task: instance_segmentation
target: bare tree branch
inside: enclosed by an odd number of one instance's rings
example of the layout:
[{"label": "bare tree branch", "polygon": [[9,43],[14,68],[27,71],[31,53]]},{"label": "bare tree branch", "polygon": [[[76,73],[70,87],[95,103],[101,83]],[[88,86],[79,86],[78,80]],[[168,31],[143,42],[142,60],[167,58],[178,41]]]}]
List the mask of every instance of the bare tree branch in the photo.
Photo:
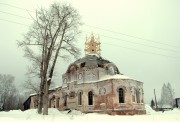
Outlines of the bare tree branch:
[{"label": "bare tree branch", "polygon": [[[75,58],[79,56],[80,52],[78,48],[74,45],[77,40],[77,35],[80,34],[79,27],[81,25],[79,13],[70,5],[66,4],[56,3],[55,1],[55,3],[51,5],[49,9],[42,9],[42,8],[36,11],[36,17],[34,18],[30,15],[34,22],[32,26],[29,30],[24,36],[24,40],[20,41],[18,41],[18,46],[22,47],[24,49],[25,55],[31,62],[32,66],[29,70],[28,74],[32,76],[36,76],[36,75],[40,77],[39,94],[38,113],[42,113],[42,98],[44,95],[44,104],[45,102],[43,114],[47,115],[48,113],[48,92],[54,72],[56,64],[58,57],[61,57],[66,60],[69,60],[69,56],[70,55],[74,56]],[[26,81],[28,86],[25,86],[36,90],[38,89],[33,86],[33,82],[29,82],[31,81],[31,79],[27,81]],[[63,55],[63,51],[68,52],[66,53],[70,54],[68,55],[64,54]]]}]

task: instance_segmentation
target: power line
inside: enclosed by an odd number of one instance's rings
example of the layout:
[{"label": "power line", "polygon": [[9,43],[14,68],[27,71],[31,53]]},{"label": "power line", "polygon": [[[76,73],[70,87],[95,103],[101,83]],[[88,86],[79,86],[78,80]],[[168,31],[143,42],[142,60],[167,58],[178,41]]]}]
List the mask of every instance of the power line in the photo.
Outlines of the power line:
[{"label": "power line", "polygon": [[[162,48],[150,45],[148,45],[144,44],[131,41],[127,40],[125,40],[117,38],[107,36],[100,34],[101,36],[109,38],[118,40],[123,41],[128,43],[137,44],[135,45],[140,45],[148,47],[155,48],[160,50],[169,51],[173,52],[180,53],[179,51],[170,49]],[[1,13],[8,14],[10,15],[19,17],[31,20],[33,20],[33,19],[25,17],[11,13],[2,11],[0,11]]]},{"label": "power line", "polygon": [[31,12],[35,13],[35,11],[30,10],[23,8],[12,5],[4,3],[0,3],[2,5],[8,6],[11,7],[22,10]]},{"label": "power line", "polygon": [[5,21],[11,23],[17,24],[29,27],[28,25],[17,22],[4,19],[2,19],[0,18],[1,21]]},{"label": "power line", "polygon": [[130,50],[132,50],[138,52],[151,54],[156,55],[167,57],[172,58],[180,59],[180,57],[169,56],[157,53],[145,51],[144,50],[140,50],[132,48],[122,46],[108,43],[104,43],[104,41],[102,44],[114,46],[127,49]]},{"label": "power line", "polygon": [[[117,38],[104,35],[100,34],[99,33],[100,36],[113,39],[125,42],[134,44],[148,47],[157,49],[165,51],[169,51],[173,52],[180,53],[179,51],[175,50],[162,48],[150,45],[148,45],[144,44],[131,41]],[[86,32],[88,31],[83,31]],[[89,31],[88,33],[90,33]]]},{"label": "power line", "polygon": [[[102,44],[114,46],[127,49],[130,50],[138,52],[151,54],[155,55],[162,56],[170,58],[180,59],[180,57],[169,56],[167,55],[157,53],[145,51],[144,50],[140,50],[132,48],[126,47],[116,44],[112,44],[104,42],[102,42]],[[114,38],[112,39],[116,39],[116,40],[118,39]],[[83,32],[88,33],[84,31],[83,31]],[[87,32],[89,33],[91,33],[91,32]]]},{"label": "power line", "polygon": [[[154,52],[148,52],[148,51],[138,50],[139,49],[129,48],[129,47],[124,47],[119,45],[111,44],[110,43],[104,43],[104,42],[102,44],[111,45],[111,46],[116,46],[117,47],[125,48],[125,49],[133,50],[133,51],[141,52],[141,53],[149,53],[149,54],[154,54],[154,55],[164,56],[164,57],[169,57],[169,58],[176,58],[176,59],[180,59],[180,57],[167,56],[168,55],[158,54],[158,53],[154,53]],[[27,25],[26,24],[23,24],[18,22],[15,22],[15,21],[9,21],[9,20],[2,19],[0,18],[0,20],[2,20],[2,21],[10,22],[11,23],[22,25],[24,26],[30,27]],[[119,39],[113,38],[113,37],[110,38],[118,40]],[[88,33],[84,31],[83,32]],[[110,37],[108,37],[109,39]],[[89,33],[89,32],[88,32]],[[107,37],[107,36],[106,36]]]},{"label": "power line", "polygon": [[173,52],[180,53],[179,51],[175,50],[162,48],[150,45],[148,45],[140,43],[130,41],[117,38],[107,36],[103,35],[100,35],[108,38],[109,38],[118,40],[126,42],[131,43],[138,45],[140,45],[148,47],[157,49],[165,51],[169,51]]},{"label": "power line", "polygon": [[90,27],[94,28],[105,31],[113,33],[122,35],[134,38],[142,40],[149,42],[151,42],[159,44],[168,46],[178,48],[180,48],[180,47],[174,45],[166,44],[168,43],[163,43],[155,41],[148,39],[140,37],[127,34],[114,31],[111,30],[98,27],[86,24],[84,25]]},{"label": "power line", "polygon": [[[126,36],[133,38],[134,38],[142,40],[149,42],[153,42],[154,43],[168,46],[178,48],[180,48],[179,46],[172,45],[165,43],[163,43],[159,42],[144,38],[136,36],[135,36],[128,34],[118,32],[107,29],[102,28],[90,25],[86,24],[83,24],[86,26],[98,29],[113,33],[114,33]],[[8,4],[4,3],[0,3],[1,5],[5,5],[11,7],[23,10],[35,13],[35,11],[29,10],[23,8]]]},{"label": "power line", "polygon": [[11,13],[2,11],[0,11],[0,13],[8,14],[14,16],[27,19],[30,20],[31,20],[33,19],[22,16]]}]

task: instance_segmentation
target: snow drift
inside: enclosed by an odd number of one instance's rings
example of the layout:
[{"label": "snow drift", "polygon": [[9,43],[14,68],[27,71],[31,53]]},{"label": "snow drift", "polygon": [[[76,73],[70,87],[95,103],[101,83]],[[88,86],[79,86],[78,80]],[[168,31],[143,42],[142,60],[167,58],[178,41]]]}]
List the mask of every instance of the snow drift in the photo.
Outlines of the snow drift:
[{"label": "snow drift", "polygon": [[155,112],[154,109],[153,111],[149,105],[146,105],[146,109],[147,113],[146,115],[135,115],[131,116],[127,115],[126,116],[120,115],[114,115],[114,116],[103,114],[92,113],[88,114],[84,114],[78,111],[74,110],[68,113],[68,111],[65,111],[61,112],[56,109],[52,108],[49,109],[49,115],[45,116],[37,114],[37,110],[35,109],[31,109],[26,111],[14,110],[7,112],[0,112],[0,122],[11,122],[9,121],[16,122],[93,122],[100,121],[109,122],[111,121],[116,122],[120,121],[129,122],[171,122],[179,122],[180,120],[180,110],[178,109],[163,112]]}]

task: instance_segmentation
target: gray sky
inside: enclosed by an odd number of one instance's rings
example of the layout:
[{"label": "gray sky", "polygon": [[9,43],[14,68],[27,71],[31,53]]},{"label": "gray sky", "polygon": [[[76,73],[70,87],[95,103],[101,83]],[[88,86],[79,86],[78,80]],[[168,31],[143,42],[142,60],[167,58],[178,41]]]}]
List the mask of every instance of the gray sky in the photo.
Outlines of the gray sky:
[{"label": "gray sky", "polygon": [[[78,45],[82,50],[82,58],[84,55],[84,44],[86,35],[89,36],[92,32],[96,35],[100,35],[101,47],[101,56],[111,61],[117,65],[121,73],[132,78],[144,82],[145,101],[148,102],[153,98],[153,89],[155,88],[157,92],[157,97],[159,100],[162,85],[165,83],[170,82],[175,91],[175,97],[180,97],[180,55],[180,13],[179,15],[180,7],[180,0],[102,0],[68,0],[79,12],[82,17],[82,22],[84,23],[81,36],[78,41]],[[17,85],[22,84],[26,79],[25,73],[29,63],[27,59],[23,57],[23,51],[19,48],[17,48],[16,40],[22,40],[22,34],[27,33],[28,27],[25,25],[29,25],[33,22],[27,19],[11,15],[6,13],[11,13],[17,15],[30,18],[27,11],[8,6],[10,5],[30,10],[34,10],[38,7],[48,7],[52,2],[49,0],[0,0],[0,74],[11,74],[15,76]],[[64,73],[69,63],[73,62],[74,58],[69,62],[58,61],[59,63],[64,65],[58,65],[57,72],[56,83],[61,85],[61,74]],[[7,22],[7,20],[25,24],[23,25]]]}]

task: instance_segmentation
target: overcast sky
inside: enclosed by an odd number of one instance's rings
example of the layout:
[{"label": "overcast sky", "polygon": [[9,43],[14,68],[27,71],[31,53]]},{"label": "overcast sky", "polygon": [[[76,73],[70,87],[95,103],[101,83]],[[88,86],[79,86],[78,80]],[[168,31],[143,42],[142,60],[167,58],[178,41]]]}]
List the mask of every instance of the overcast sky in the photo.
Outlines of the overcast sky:
[{"label": "overcast sky", "polygon": [[[89,37],[92,31],[95,36],[99,35],[101,44],[101,56],[104,58],[109,60],[117,65],[121,73],[134,79],[144,82],[145,101],[148,102],[153,98],[153,89],[155,88],[157,92],[157,97],[159,100],[162,85],[165,83],[170,82],[175,91],[175,97],[180,97],[180,33],[180,0],[105,0],[68,0],[79,12],[82,17],[82,21],[84,24],[81,29],[82,33],[78,41],[78,45],[82,52],[81,58],[84,56],[84,46],[86,35]],[[18,9],[18,7],[34,11],[38,7],[47,7],[54,1],[50,0],[0,0],[0,74],[11,74],[15,76],[16,83],[19,85],[23,83],[26,79],[25,73],[28,65],[30,65],[27,59],[23,57],[23,51],[17,47],[17,43],[16,40],[22,40],[22,34],[24,34],[28,31],[28,27],[32,22],[32,20],[10,15],[10,13],[12,14],[30,18],[28,12],[22,9]],[[64,62],[59,60],[59,64],[56,70],[58,73],[55,79],[57,85],[61,85],[61,76],[65,71],[68,65],[76,59],[73,59],[69,62]],[[33,12],[31,12],[32,16]]]}]

